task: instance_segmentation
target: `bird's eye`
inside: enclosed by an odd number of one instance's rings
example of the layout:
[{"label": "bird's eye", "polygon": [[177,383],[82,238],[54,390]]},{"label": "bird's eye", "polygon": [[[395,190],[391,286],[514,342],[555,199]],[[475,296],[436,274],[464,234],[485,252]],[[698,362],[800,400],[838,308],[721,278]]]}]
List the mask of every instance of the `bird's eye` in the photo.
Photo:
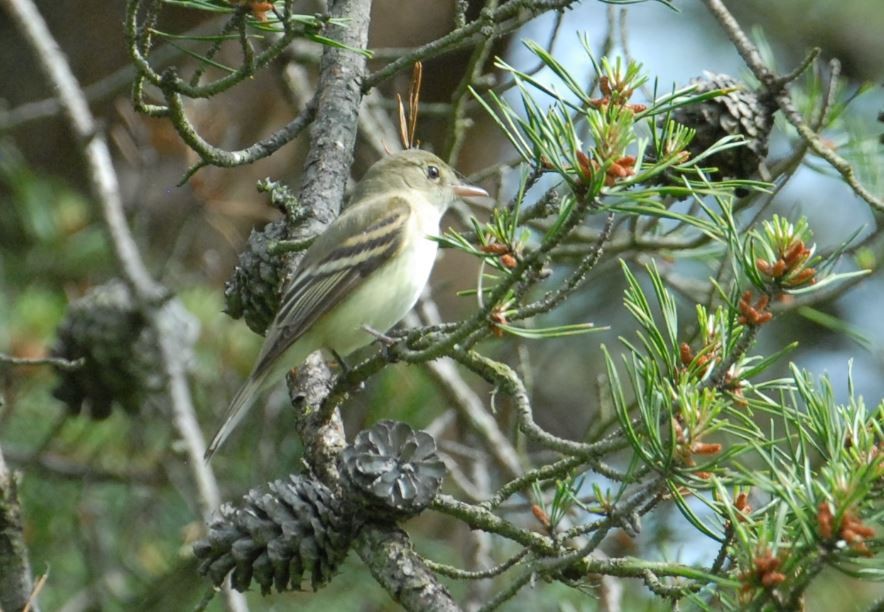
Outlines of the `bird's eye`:
[{"label": "bird's eye", "polygon": [[429,179],[434,181],[440,179],[440,171],[438,167],[434,165],[429,165],[426,169],[426,174]]}]

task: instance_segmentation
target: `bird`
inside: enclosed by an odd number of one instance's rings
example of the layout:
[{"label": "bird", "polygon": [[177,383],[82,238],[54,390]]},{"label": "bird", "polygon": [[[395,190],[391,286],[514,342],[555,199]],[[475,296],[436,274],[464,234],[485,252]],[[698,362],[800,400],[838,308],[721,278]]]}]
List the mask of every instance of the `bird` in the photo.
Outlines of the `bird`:
[{"label": "bird", "polygon": [[319,234],[307,250],[282,294],[279,308],[265,335],[265,339],[251,373],[232,400],[221,424],[206,450],[204,459],[208,462],[245,416],[259,393],[281,379],[288,370],[301,364],[309,354],[321,349],[343,357],[364,346],[394,326],[412,309],[428,280],[436,258],[438,243],[429,237],[439,234],[441,216],[457,199],[489,196],[484,189],[462,182],[455,171],[435,154],[419,149],[409,149],[384,157],[371,166],[354,188],[344,211]]}]

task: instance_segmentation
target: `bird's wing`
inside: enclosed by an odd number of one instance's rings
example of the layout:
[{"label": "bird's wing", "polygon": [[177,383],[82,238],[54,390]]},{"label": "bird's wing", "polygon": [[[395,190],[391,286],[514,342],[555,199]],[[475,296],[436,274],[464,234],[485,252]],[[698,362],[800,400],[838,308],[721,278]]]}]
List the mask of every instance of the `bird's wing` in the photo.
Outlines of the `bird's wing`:
[{"label": "bird's wing", "polygon": [[[321,317],[337,305],[369,276],[404,247],[404,227],[412,213],[412,208],[402,196],[377,197],[351,206],[333,222],[336,231],[330,232],[331,227],[320,235],[306,253],[293,280],[284,292],[278,313],[268,332],[253,375],[257,379]],[[373,223],[366,219],[377,219]]]}]

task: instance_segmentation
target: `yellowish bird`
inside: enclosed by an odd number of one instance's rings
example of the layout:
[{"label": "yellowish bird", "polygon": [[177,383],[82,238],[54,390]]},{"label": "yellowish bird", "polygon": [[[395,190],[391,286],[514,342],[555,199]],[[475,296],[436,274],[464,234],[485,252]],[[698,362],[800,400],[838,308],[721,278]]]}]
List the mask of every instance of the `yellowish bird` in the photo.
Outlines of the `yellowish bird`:
[{"label": "yellowish bird", "polygon": [[365,328],[384,333],[401,320],[414,305],[427,282],[437,254],[437,243],[428,237],[439,234],[440,218],[457,198],[488,196],[483,189],[462,183],[453,169],[435,155],[421,150],[411,149],[387,157],[374,164],[355,188],[347,207],[308,248],[282,298],[279,310],[267,331],[264,343],[252,372],[229,406],[223,423],[208,446],[205,456],[207,462],[248,412],[258,393],[284,377],[287,371],[303,362],[314,351],[324,349],[345,356],[371,342],[374,338]]}]

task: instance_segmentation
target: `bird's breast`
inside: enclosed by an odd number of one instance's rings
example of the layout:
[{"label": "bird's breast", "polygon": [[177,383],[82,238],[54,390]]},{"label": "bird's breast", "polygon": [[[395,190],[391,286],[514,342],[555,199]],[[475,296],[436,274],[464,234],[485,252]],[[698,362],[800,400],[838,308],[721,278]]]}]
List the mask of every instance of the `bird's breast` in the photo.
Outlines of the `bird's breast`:
[{"label": "bird's breast", "polygon": [[439,215],[432,212],[426,215],[412,214],[407,222],[412,225],[405,234],[409,237],[400,251],[368,277],[341,308],[337,309],[327,327],[331,332],[326,335],[326,347],[344,356],[369,343],[375,338],[362,329],[365,325],[380,333],[385,333],[403,318],[415,304],[427,282],[434,264],[438,248],[438,244],[427,236],[439,233]]}]

